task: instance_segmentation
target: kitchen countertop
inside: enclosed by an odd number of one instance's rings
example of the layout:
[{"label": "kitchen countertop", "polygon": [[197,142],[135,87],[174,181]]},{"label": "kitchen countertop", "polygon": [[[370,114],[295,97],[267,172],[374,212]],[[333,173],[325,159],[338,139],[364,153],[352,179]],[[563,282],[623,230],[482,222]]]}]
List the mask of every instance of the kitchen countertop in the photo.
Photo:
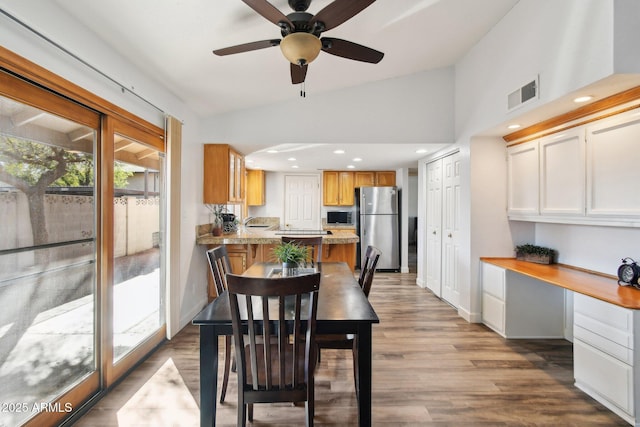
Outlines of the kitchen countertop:
[{"label": "kitchen countertop", "polygon": [[[238,232],[219,236],[214,236],[209,233],[202,233],[202,227],[198,226],[196,243],[202,245],[239,244],[276,244],[281,242],[282,234],[275,234],[280,232],[277,227],[261,228],[258,227],[254,228],[249,227],[245,228],[240,226]],[[338,234],[327,235],[323,235],[323,244],[350,244],[359,242],[359,238],[356,234],[344,231]],[[303,237],[304,235],[296,233],[296,237]]]}]

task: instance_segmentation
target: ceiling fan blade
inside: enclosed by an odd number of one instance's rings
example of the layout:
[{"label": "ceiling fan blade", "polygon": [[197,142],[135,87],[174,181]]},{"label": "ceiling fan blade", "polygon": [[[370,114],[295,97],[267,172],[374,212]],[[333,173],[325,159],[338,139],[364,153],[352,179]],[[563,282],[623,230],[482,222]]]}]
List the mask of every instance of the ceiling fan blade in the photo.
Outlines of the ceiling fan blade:
[{"label": "ceiling fan blade", "polygon": [[279,46],[281,39],[272,39],[270,40],[265,40],[247,43],[243,44],[220,49],[214,50],[213,53],[219,56],[223,56],[228,55],[257,50],[270,47]]},{"label": "ceiling fan blade", "polygon": [[371,63],[377,63],[381,61],[384,56],[384,53],[378,51],[349,41],[335,38],[325,37],[321,38],[323,51],[330,54],[354,60]]},{"label": "ceiling fan blade", "polygon": [[295,64],[291,63],[290,66],[291,72],[291,76],[292,84],[297,84],[302,83],[306,80],[305,79],[307,73],[308,65],[306,65],[306,64],[302,66]]},{"label": "ceiling fan blade", "polygon": [[263,17],[273,23],[280,26],[279,23],[284,22],[289,25],[289,28],[294,28],[294,26],[290,20],[278,9],[266,0],[241,0],[246,4]]},{"label": "ceiling fan blade", "polygon": [[322,31],[326,31],[336,27],[348,20],[376,1],[374,0],[334,0],[334,1],[321,10],[310,20],[309,24],[313,29],[313,25],[317,22],[322,22],[324,25]]}]

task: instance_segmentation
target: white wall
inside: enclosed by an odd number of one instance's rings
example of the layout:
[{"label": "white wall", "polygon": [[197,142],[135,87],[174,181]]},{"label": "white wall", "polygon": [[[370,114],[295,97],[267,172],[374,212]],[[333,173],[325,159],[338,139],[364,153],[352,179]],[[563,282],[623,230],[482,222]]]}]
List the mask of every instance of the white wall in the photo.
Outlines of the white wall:
[{"label": "white wall", "polygon": [[450,67],[421,73],[321,94],[307,94],[307,98],[215,116],[202,122],[202,140],[216,141],[234,144],[244,144],[323,143],[439,143],[451,141],[453,134],[453,71]]},{"label": "white wall", "polygon": [[[610,76],[619,70],[640,72],[637,59],[623,59],[630,55],[636,57],[635,48],[629,52],[629,39],[638,40],[638,26],[625,16],[640,16],[640,2],[629,0],[521,0],[456,66],[456,145],[461,148],[463,167],[463,207],[469,228],[469,238],[461,252],[461,302],[459,313],[469,321],[479,321],[481,313],[478,278],[478,256],[512,256],[514,244],[528,241],[562,249],[565,254],[561,261],[597,270],[603,269],[610,274],[615,274],[611,267],[615,262],[598,261],[599,257],[607,254],[616,259],[633,249],[627,244],[621,249],[618,245],[623,239],[620,230],[611,228],[581,227],[509,222],[501,208],[506,205],[506,182],[504,146],[500,140],[474,138],[486,130],[546,104],[570,92]],[[506,112],[506,95],[536,75],[540,75],[540,99],[511,113]],[[640,230],[628,230],[630,240],[639,240]],[[614,16],[620,25],[614,28]],[[577,252],[576,245],[583,245]]]}]

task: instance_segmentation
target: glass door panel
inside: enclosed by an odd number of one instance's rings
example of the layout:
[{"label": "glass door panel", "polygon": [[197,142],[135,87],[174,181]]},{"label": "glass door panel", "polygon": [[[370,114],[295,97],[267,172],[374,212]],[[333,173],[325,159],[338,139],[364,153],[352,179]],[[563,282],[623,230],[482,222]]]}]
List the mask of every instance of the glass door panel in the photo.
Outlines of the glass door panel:
[{"label": "glass door panel", "polygon": [[[98,116],[92,126],[55,115],[7,97],[0,96],[0,363],[0,401],[3,405],[0,417],[0,426],[16,426],[39,414],[39,407],[56,401],[75,387],[91,378],[95,385],[86,392],[97,391],[96,257],[96,236],[95,159]],[[67,400],[52,406],[68,412],[81,403]],[[37,90],[18,81],[13,87],[24,85],[24,95]],[[69,103],[65,114],[72,116],[77,105]],[[37,99],[45,104],[51,95],[43,94]],[[57,98],[58,106],[67,102]]]},{"label": "glass door panel", "polygon": [[155,335],[165,325],[163,300],[164,290],[161,265],[161,233],[163,197],[163,153],[149,145],[139,142],[120,134],[114,134],[113,192],[114,243],[113,252],[113,362],[117,363],[139,345]]}]

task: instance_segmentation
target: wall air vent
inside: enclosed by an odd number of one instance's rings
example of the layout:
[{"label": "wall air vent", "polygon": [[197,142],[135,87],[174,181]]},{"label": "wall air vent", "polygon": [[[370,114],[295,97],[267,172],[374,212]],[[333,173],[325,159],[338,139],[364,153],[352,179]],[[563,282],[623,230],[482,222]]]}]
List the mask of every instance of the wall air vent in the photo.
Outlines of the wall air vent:
[{"label": "wall air vent", "polygon": [[527,83],[523,86],[512,92],[508,96],[508,110],[510,111],[521,106],[526,103],[539,97],[539,89],[538,76],[535,79]]}]

